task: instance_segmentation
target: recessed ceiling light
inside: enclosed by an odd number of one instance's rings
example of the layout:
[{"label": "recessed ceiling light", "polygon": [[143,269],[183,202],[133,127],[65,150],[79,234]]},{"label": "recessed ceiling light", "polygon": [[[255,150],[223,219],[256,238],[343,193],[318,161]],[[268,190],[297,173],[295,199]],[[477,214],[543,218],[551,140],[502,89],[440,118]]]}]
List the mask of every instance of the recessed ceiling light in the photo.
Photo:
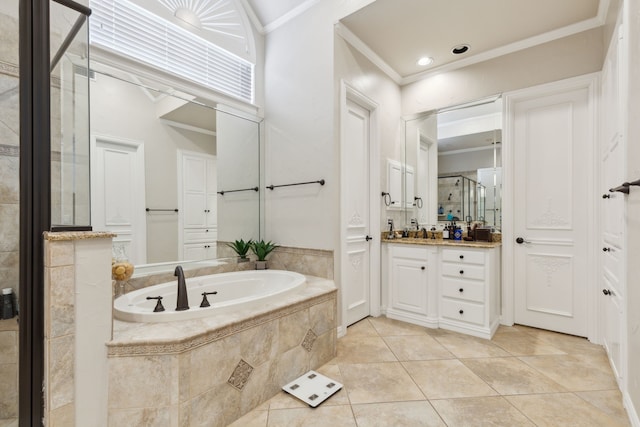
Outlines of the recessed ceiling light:
[{"label": "recessed ceiling light", "polygon": [[466,44],[459,44],[461,45],[454,46],[451,51],[453,53],[451,54],[457,55],[465,53],[470,49],[470,45]]},{"label": "recessed ceiling light", "polygon": [[419,59],[418,58],[417,65],[422,66],[427,66],[433,63],[433,61],[434,61],[432,57],[423,57]]}]

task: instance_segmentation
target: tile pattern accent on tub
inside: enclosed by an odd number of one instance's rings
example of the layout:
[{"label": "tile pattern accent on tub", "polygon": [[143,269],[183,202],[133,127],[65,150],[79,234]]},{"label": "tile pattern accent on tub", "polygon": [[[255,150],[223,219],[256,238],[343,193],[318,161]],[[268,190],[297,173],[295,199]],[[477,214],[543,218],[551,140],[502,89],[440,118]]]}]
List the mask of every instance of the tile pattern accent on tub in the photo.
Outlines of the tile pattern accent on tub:
[{"label": "tile pattern accent on tub", "polygon": [[[282,386],[311,369],[316,369],[336,356],[336,324],[329,325],[329,319],[336,319],[336,314],[327,312],[336,306],[337,292],[330,292],[327,300],[316,300],[316,304],[310,306],[303,301],[294,305],[294,311],[280,310],[260,324],[252,324],[252,328],[240,328],[233,334],[226,333],[217,340],[191,347],[178,354],[136,355],[132,354],[109,357],[109,426],[119,427],[123,422],[129,425],[134,419],[136,425],[144,423],[138,421],[154,414],[156,425],[225,427],[277,394]],[[132,402],[126,397],[132,390],[143,395],[147,388],[163,393],[149,400]],[[317,337],[310,352],[299,345],[311,329]],[[167,360],[161,374],[154,375],[154,370],[139,368],[160,360]],[[167,414],[171,414],[171,424],[167,423]],[[318,326],[326,330],[320,334]],[[141,329],[136,329],[136,334],[142,334]],[[154,325],[145,325],[153,329]]]},{"label": "tile pattern accent on tub", "polygon": [[250,364],[245,361],[246,360],[241,359],[238,363],[233,372],[229,378],[227,382],[232,386],[239,390],[243,389],[247,383],[254,369]]},{"label": "tile pattern accent on tub", "polygon": [[307,352],[311,352],[313,350],[313,346],[318,337],[310,328],[302,341],[301,345]]},{"label": "tile pattern accent on tub", "polygon": [[3,74],[9,76],[18,78],[19,76],[19,67],[13,64],[1,61],[0,62],[0,74]]}]

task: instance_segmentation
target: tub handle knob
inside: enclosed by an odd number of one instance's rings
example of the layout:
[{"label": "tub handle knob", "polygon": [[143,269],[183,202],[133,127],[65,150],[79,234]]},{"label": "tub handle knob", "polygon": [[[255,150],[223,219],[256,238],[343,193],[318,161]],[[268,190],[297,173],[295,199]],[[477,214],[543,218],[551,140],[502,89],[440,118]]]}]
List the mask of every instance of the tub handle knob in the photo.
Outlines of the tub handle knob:
[{"label": "tub handle knob", "polygon": [[213,295],[217,294],[217,291],[212,291],[214,292],[203,292],[202,294],[203,298],[201,303],[200,306],[202,308],[211,306],[207,298],[207,295]]},{"label": "tub handle knob", "polygon": [[161,312],[165,311],[165,309],[162,304],[162,300],[163,298],[162,296],[158,296],[156,297],[146,297],[147,300],[157,300],[157,302],[153,312]]}]

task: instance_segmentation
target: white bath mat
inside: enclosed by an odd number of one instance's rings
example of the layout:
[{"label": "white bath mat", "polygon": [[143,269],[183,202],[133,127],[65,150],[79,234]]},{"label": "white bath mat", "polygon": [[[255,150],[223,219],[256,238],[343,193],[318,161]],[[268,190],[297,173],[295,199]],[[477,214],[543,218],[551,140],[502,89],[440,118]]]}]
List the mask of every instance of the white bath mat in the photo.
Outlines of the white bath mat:
[{"label": "white bath mat", "polygon": [[306,403],[310,406],[315,408],[342,388],[342,384],[312,370],[286,385],[282,388],[284,391],[296,397]]}]

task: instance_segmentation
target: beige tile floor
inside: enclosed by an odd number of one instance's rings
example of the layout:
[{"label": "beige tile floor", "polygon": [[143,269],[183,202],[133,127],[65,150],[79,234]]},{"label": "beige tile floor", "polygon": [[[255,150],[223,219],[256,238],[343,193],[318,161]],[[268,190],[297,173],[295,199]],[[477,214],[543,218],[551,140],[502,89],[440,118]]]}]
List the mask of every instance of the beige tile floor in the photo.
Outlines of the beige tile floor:
[{"label": "beige tile floor", "polygon": [[346,336],[338,340],[337,357],[319,369],[319,372],[344,384],[344,388],[314,410],[287,394],[282,392],[234,423],[233,427],[322,427],[481,426],[598,426],[629,426],[622,399],[603,348],[584,339],[522,326],[501,327],[491,341],[452,332],[425,328],[385,318],[366,318],[350,327]]}]

